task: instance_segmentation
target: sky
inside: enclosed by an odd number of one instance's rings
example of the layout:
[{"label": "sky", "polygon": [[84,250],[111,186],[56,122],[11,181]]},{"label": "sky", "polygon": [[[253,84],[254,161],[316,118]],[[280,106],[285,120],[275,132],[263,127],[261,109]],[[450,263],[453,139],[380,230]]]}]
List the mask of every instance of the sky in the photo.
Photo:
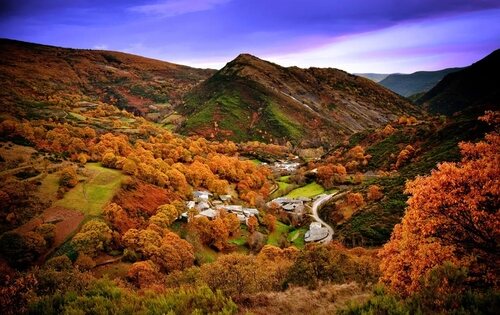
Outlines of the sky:
[{"label": "sky", "polygon": [[284,66],[314,67],[332,67],[355,73],[365,72],[386,73],[409,73],[422,70],[436,70],[449,67],[466,66],[482,58],[500,47],[500,0],[140,0],[134,1],[114,0],[0,0],[0,37],[65,47],[121,51],[196,67],[218,69],[241,53],[249,53]]}]

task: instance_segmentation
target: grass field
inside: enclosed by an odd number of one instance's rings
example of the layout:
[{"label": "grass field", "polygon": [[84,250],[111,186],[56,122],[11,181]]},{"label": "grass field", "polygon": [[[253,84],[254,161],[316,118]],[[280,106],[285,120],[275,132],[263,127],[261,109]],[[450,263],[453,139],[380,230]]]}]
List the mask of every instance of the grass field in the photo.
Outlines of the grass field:
[{"label": "grass field", "polygon": [[304,238],[306,233],[308,229],[303,227],[292,231],[288,234],[288,240],[299,249],[303,248],[305,244]]},{"label": "grass field", "polygon": [[285,196],[291,198],[306,197],[310,198],[316,196],[325,192],[325,189],[320,185],[315,182],[313,182],[299,188],[293,190]]},{"label": "grass field", "polygon": [[268,239],[267,244],[273,245],[279,247],[280,243],[279,245],[280,240],[284,234],[286,236],[290,229],[290,226],[286,225],[281,222],[277,221],[276,224],[276,228],[273,232],[268,235]]},{"label": "grass field", "polygon": [[293,185],[285,182],[279,181],[277,182],[279,189],[279,190],[284,191],[289,187]]},{"label": "grass field", "polygon": [[97,216],[101,215],[103,207],[110,201],[120,186],[124,175],[119,171],[105,168],[96,163],[88,163],[85,168],[89,175],[87,179],[76,186],[64,195],[64,198],[56,202],[55,205],[80,211],[89,216]]}]

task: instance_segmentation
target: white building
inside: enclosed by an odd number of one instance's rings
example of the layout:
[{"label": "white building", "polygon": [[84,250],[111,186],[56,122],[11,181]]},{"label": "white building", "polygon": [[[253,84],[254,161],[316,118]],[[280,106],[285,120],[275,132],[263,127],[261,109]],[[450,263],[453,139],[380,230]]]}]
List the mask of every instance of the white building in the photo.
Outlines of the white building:
[{"label": "white building", "polygon": [[328,230],[325,226],[324,228],[321,223],[317,222],[312,222],[309,229],[305,234],[305,241],[308,242],[312,242],[319,241],[326,238],[328,235]]},{"label": "white building", "polygon": [[211,209],[207,209],[207,210],[202,211],[197,215],[194,217],[199,217],[204,216],[211,220],[215,219],[218,215],[218,212],[215,210]]}]

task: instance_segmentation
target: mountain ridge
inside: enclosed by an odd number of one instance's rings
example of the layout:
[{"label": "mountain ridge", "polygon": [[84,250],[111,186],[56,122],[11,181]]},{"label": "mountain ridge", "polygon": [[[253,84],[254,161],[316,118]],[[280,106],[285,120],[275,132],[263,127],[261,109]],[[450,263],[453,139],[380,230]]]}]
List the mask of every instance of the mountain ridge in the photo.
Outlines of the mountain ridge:
[{"label": "mountain ridge", "polygon": [[500,103],[500,90],[494,80],[490,79],[496,77],[500,68],[500,49],[497,49],[485,57],[469,66],[459,71],[447,75],[432,89],[418,99],[416,103],[433,113],[437,113],[450,115],[468,108],[475,107],[486,108],[490,107],[497,108]]},{"label": "mountain ridge", "polygon": [[259,140],[284,142],[289,141],[306,146],[323,144],[329,141],[338,142],[346,136],[371,127],[377,127],[388,122],[399,115],[410,114],[419,115],[420,111],[403,98],[367,79],[353,75],[341,70],[330,68],[314,68],[283,67],[248,54],[240,54],[215,74],[188,93],[182,106],[178,107],[178,111],[188,118],[178,130],[187,135],[196,134],[221,140],[227,138],[234,140]]},{"label": "mountain ridge", "polygon": [[405,74],[397,73],[389,75],[378,83],[395,92],[405,97],[409,97],[413,95],[429,91],[431,89],[448,74],[458,71],[463,68],[447,68],[442,70],[432,71],[419,71],[409,74]]},{"label": "mountain ridge", "polygon": [[114,104],[123,109],[142,115],[155,114],[150,117],[153,121],[155,116],[159,116],[169,111],[170,107],[181,103],[183,95],[195,85],[209,77],[216,70],[200,69],[125,53],[112,51],[65,48],[6,39],[0,39],[0,79],[3,89],[0,95],[4,101],[9,104],[11,110],[23,102],[46,102],[50,96],[64,98],[69,94],[83,96],[93,101],[101,101]]}]

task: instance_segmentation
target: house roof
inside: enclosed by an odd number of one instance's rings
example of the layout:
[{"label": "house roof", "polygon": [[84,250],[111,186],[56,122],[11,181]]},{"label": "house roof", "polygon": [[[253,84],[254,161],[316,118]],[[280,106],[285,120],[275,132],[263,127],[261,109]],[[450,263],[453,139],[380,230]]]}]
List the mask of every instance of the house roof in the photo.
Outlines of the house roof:
[{"label": "house roof", "polygon": [[218,212],[212,209],[208,209],[203,211],[198,214],[204,216],[205,216],[209,218],[215,218],[218,214]]},{"label": "house roof", "polygon": [[206,202],[201,202],[197,204],[195,208],[201,211],[202,210],[211,208],[210,207],[210,205]]},{"label": "house roof", "polygon": [[194,191],[193,194],[194,197],[208,196],[212,196],[213,194],[207,191]]}]

